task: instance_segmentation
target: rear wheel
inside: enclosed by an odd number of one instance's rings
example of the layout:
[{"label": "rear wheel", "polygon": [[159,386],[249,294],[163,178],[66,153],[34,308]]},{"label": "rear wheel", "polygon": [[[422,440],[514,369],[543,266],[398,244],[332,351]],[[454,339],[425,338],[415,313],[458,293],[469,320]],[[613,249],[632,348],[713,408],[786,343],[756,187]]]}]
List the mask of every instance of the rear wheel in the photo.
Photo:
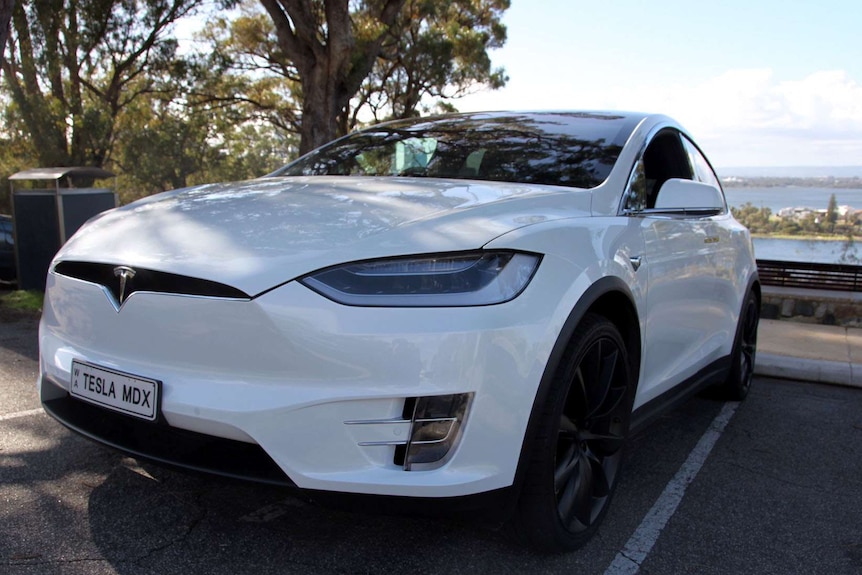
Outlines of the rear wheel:
[{"label": "rear wheel", "polygon": [[746,397],[750,389],[753,376],[756,356],[757,333],[760,313],[758,299],[754,292],[748,292],[740,316],[731,357],[731,370],[725,383],[722,388],[723,394],[728,400],[741,401]]},{"label": "rear wheel", "polygon": [[582,322],[553,384],[541,415],[540,426],[532,447],[531,457],[513,526],[525,541],[539,550],[555,552],[573,550],[584,544],[596,530],[606,513],[618,480],[630,418],[633,395],[627,352],[623,339],[614,324],[600,316],[589,313]]}]

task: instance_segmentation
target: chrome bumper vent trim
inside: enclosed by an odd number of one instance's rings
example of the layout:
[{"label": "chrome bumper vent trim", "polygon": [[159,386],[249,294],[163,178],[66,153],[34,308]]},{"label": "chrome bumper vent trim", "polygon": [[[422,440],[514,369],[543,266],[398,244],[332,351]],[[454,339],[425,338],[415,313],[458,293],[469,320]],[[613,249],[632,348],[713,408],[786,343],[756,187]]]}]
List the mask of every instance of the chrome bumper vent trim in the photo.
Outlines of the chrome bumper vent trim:
[{"label": "chrome bumper vent trim", "polygon": [[[386,427],[395,425],[404,427],[409,430],[411,424],[411,420],[403,419],[386,419],[364,420],[350,420],[342,422],[346,425],[351,426],[359,425],[364,426],[384,426]],[[407,445],[408,441],[405,435],[404,439],[360,441],[356,444],[362,447],[375,446],[388,446]]]},{"label": "chrome bumper vent trim", "polygon": [[414,421],[401,419],[359,420],[344,421],[344,425],[391,425],[395,424],[404,426],[408,426],[412,429],[412,425],[417,425],[439,423],[448,423],[448,429],[445,436],[439,439],[427,440],[415,440],[409,441],[406,437],[402,439],[367,441],[360,441],[356,444],[363,447],[374,446],[393,446],[413,444],[418,445],[427,445],[445,442],[449,439],[457,418],[449,417],[442,417],[440,418],[433,418],[417,419]]}]

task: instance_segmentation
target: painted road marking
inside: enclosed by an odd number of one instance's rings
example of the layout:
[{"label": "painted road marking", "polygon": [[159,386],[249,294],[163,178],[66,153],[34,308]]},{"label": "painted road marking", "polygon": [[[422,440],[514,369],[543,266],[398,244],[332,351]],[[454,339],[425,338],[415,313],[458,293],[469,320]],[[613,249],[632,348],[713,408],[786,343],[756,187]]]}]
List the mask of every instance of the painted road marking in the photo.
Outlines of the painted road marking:
[{"label": "painted road marking", "polygon": [[709,454],[735,412],[739,404],[734,402],[725,404],[721,411],[714,419],[686,460],[649,511],[639,526],[605,572],[605,575],[633,575],[637,573],[663,530],[681,502],[687,488],[694,479],[704,464]]},{"label": "painted road marking", "polygon": [[42,408],[35,409],[19,412],[12,413],[3,415],[0,415],[0,421],[5,421],[29,416],[39,414],[44,412]]}]

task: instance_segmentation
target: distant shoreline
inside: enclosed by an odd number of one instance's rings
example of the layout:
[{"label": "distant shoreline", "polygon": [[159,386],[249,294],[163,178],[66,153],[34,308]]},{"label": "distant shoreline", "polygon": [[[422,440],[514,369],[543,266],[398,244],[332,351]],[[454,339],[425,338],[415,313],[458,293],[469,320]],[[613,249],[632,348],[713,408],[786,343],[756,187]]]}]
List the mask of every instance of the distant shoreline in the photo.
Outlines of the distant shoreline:
[{"label": "distant shoreline", "polygon": [[798,234],[800,235],[788,234],[775,234],[751,233],[751,238],[766,239],[795,240],[810,240],[819,241],[842,242],[852,241],[853,242],[862,242],[862,237],[858,237],[854,236],[849,238],[846,236],[824,235]]},{"label": "distant shoreline", "polygon": [[776,188],[780,187],[803,188],[858,189],[862,189],[862,177],[739,177],[732,176],[722,178],[722,185],[727,188]]},{"label": "distant shoreline", "polygon": [[736,166],[716,167],[716,171],[721,177],[754,178],[823,178],[827,177],[844,178],[862,177],[862,166],[791,166],[769,167],[742,167]]}]

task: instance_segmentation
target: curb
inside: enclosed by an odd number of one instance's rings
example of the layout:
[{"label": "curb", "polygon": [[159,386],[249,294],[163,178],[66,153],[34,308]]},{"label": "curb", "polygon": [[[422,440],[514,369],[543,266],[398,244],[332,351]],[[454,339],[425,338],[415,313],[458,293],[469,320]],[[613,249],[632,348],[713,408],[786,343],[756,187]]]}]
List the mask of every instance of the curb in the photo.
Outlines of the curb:
[{"label": "curb", "polygon": [[848,362],[806,359],[775,354],[757,353],[754,374],[779,378],[803,380],[817,383],[838,385],[862,388],[862,364],[855,364]]}]

